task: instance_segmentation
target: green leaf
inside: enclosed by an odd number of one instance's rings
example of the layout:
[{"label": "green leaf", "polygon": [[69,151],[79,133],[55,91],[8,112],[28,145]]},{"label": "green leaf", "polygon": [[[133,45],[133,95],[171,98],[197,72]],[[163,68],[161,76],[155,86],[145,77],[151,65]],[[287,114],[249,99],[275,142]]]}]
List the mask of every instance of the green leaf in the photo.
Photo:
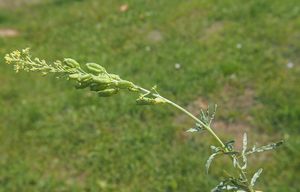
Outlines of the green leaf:
[{"label": "green leaf", "polygon": [[246,152],[245,154],[248,155],[255,153],[258,153],[266,151],[273,150],[282,145],[283,143],[283,141],[278,141],[280,142],[273,143],[260,147],[258,147],[258,148],[254,146],[251,150]]},{"label": "green leaf", "polygon": [[[205,112],[202,108],[200,111],[200,115],[199,118],[205,125],[210,126],[215,116],[216,111],[217,107],[217,106],[216,104],[213,110],[212,107],[208,106],[207,110]],[[195,125],[198,126],[202,128],[202,125],[198,124]]]},{"label": "green leaf", "polygon": [[231,151],[233,150],[235,141],[233,140],[231,140],[225,143],[224,144],[227,149]]},{"label": "green leaf", "polygon": [[205,166],[206,168],[206,173],[208,173],[210,166],[214,158],[219,154],[220,154],[219,151],[218,153],[214,153],[211,155],[210,156],[206,162]]},{"label": "green leaf", "polygon": [[247,159],[246,155],[247,145],[247,135],[245,132],[243,136],[243,140],[242,155],[244,165],[242,167],[243,170],[247,168]]},{"label": "green leaf", "polygon": [[211,151],[212,149],[212,153],[217,153],[223,150],[221,149],[223,148],[217,147],[212,145],[211,147],[210,145]]},{"label": "green leaf", "polygon": [[253,176],[251,180],[250,185],[253,187],[254,186],[256,181],[259,177],[263,170],[261,167]]},{"label": "green leaf", "polygon": [[215,188],[210,191],[212,192],[216,192],[231,191],[242,192],[246,192],[247,190],[247,186],[246,186],[239,184],[239,181],[233,178],[230,178],[220,182]]},{"label": "green leaf", "polygon": [[191,128],[186,131],[187,132],[201,132],[205,130],[205,129],[197,127],[193,128]]}]

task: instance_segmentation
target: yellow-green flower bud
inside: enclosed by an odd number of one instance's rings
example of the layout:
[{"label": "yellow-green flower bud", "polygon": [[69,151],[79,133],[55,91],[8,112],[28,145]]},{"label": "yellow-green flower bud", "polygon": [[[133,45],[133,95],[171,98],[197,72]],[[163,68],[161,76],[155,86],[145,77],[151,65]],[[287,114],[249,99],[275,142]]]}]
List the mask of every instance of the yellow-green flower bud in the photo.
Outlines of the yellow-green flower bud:
[{"label": "yellow-green flower bud", "polygon": [[79,74],[70,74],[69,77],[71,79],[78,79],[82,76]]},{"label": "yellow-green flower bud", "polygon": [[98,64],[94,63],[87,63],[86,65],[88,69],[92,72],[97,73],[97,74],[104,73],[106,72],[105,68]]},{"label": "yellow-green flower bud", "polygon": [[109,85],[107,84],[94,84],[90,85],[90,90],[93,91],[101,91],[107,89]]},{"label": "yellow-green flower bud", "polygon": [[104,84],[108,84],[112,82],[109,78],[105,77],[94,76],[93,80],[95,83]]},{"label": "yellow-green flower bud", "polygon": [[140,105],[154,105],[155,103],[155,99],[151,98],[143,97],[142,98],[138,98],[136,101],[137,104]]},{"label": "yellow-green flower bud", "polygon": [[64,60],[64,64],[68,66],[68,67],[75,68],[79,68],[80,66],[80,65],[76,60],[69,58],[65,58]]},{"label": "yellow-green flower bud", "polygon": [[75,74],[70,74],[69,77],[71,79],[75,79],[79,81],[85,81],[86,82],[92,79],[92,76],[89,74],[83,74],[73,73]]},{"label": "yellow-green flower bud", "polygon": [[157,98],[153,98],[141,97],[143,98],[138,98],[136,101],[137,104],[140,105],[152,105],[157,104],[166,103],[163,99]]},{"label": "yellow-green flower bud", "polygon": [[155,104],[158,104],[165,103],[167,102],[163,99],[159,98],[155,98]]},{"label": "yellow-green flower bud", "polygon": [[117,89],[106,89],[102,91],[98,91],[97,94],[98,92],[98,96],[103,97],[108,97],[118,93],[119,90]]},{"label": "yellow-green flower bud", "polygon": [[135,87],[135,85],[131,82],[126,80],[122,80],[115,83],[116,88],[117,87],[123,89]]},{"label": "yellow-green flower bud", "polygon": [[129,87],[128,90],[132,92],[139,92],[139,89],[135,87]]},{"label": "yellow-green flower bud", "polygon": [[120,76],[115,74],[109,74],[110,77],[116,80],[121,80]]},{"label": "yellow-green flower bud", "polygon": [[86,81],[88,81],[92,79],[92,76],[89,74],[83,74],[85,75],[81,75],[80,80],[88,82]]}]

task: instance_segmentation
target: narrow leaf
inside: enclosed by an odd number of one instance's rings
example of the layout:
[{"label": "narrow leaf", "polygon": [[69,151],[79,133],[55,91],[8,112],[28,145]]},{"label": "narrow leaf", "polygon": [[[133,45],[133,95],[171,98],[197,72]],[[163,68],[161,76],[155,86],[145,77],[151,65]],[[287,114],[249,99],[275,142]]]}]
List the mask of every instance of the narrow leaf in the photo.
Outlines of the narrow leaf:
[{"label": "narrow leaf", "polygon": [[[235,190],[235,192],[238,188],[238,187],[230,185],[224,185],[222,186],[218,186],[211,190],[211,192],[221,192],[225,190],[227,191],[231,191]],[[239,192],[245,192],[243,190],[239,190]]]},{"label": "narrow leaf", "polygon": [[227,180],[226,180],[219,183],[216,187],[211,190],[211,192],[216,192],[231,191],[242,192],[246,192],[245,187],[238,184],[231,179]]},{"label": "narrow leaf", "polygon": [[222,180],[216,187],[211,190],[211,192],[221,192],[222,191],[222,187],[226,185]]},{"label": "narrow leaf", "polygon": [[235,158],[233,158],[233,165],[236,169],[237,165],[237,159]]},{"label": "narrow leaf", "polygon": [[205,166],[206,168],[206,173],[208,173],[209,169],[210,166],[213,160],[216,156],[217,155],[221,153],[214,153],[211,155],[210,156],[206,162]]},{"label": "narrow leaf", "polygon": [[233,150],[235,141],[233,140],[231,140],[225,143],[224,144],[227,149],[231,151]]},{"label": "narrow leaf", "polygon": [[246,155],[247,145],[247,133],[244,133],[243,138],[243,142],[242,155],[244,166],[243,164],[242,169],[246,169],[247,167],[247,159]]},{"label": "narrow leaf", "polygon": [[217,153],[221,151],[222,149],[220,147],[212,146],[214,145],[210,146],[210,147],[212,151],[212,153]]},{"label": "narrow leaf", "polygon": [[214,110],[211,116],[210,117],[209,124],[210,126],[215,116],[217,108],[217,104],[216,105],[215,103]]},{"label": "narrow leaf", "polygon": [[280,141],[276,143],[272,143],[261,147],[254,147],[249,151],[244,154],[248,155],[254,153],[258,153],[271,150],[275,149],[283,144],[283,141]]},{"label": "narrow leaf", "polygon": [[259,177],[263,170],[261,167],[253,176],[251,180],[250,185],[253,187],[254,186],[256,181]]},{"label": "narrow leaf", "polygon": [[195,128],[191,128],[186,131],[187,132],[199,132],[204,130],[202,129],[197,127]]}]

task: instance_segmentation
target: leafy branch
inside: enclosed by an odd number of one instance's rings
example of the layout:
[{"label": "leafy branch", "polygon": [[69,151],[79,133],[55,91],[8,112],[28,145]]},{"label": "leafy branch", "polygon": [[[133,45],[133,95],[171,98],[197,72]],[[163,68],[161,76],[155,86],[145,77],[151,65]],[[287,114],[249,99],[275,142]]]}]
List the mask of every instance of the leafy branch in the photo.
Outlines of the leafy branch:
[{"label": "leafy branch", "polygon": [[209,109],[206,111],[201,110],[200,117],[198,118],[188,111],[174,102],[160,95],[155,87],[149,90],[121,78],[117,74],[108,73],[105,68],[98,64],[94,63],[86,63],[85,65],[81,65],[73,59],[67,58],[62,61],[56,61],[50,64],[45,61],[38,58],[32,59],[28,48],[20,51],[15,51],[5,56],[5,59],[8,64],[13,64],[16,72],[23,70],[29,72],[38,72],[43,75],[52,74],[59,78],[64,78],[68,80],[72,80],[76,82],[75,89],[83,89],[88,88],[92,91],[96,92],[100,97],[108,97],[117,94],[121,91],[126,91],[139,94],[139,95],[135,102],[140,105],[145,105],[168,104],[179,110],[194,120],[196,124],[194,128],[187,130],[187,132],[195,132],[206,131],[214,138],[218,145],[219,146],[211,146],[212,152],[205,165],[207,174],[213,160],[220,155],[226,155],[232,160],[233,166],[237,171],[234,176],[230,175],[216,186],[212,191],[217,192],[225,191],[254,192],[254,184],[262,172],[262,169],[259,169],[250,180],[246,170],[247,166],[247,156],[254,153],[258,153],[274,149],[281,145],[282,141],[259,147],[253,147],[249,150],[247,150],[247,135],[244,133],[243,142],[243,148],[241,152],[236,151],[234,148],[234,141],[230,141],[224,143],[214,131],[211,126],[216,110],[216,105],[212,113]]}]

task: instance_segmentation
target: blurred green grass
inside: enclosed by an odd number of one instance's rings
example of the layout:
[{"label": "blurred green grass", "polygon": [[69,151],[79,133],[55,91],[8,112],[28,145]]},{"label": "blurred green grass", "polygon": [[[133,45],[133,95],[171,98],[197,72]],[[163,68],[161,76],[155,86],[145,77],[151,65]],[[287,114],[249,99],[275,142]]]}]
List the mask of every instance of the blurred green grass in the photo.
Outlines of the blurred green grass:
[{"label": "blurred green grass", "polygon": [[[157,84],[161,93],[196,112],[201,105],[201,101],[218,104],[219,108],[216,117],[217,125],[229,124],[229,129],[220,126],[222,137],[230,139],[248,129],[252,143],[262,144],[282,138],[286,139],[286,144],[276,152],[258,156],[249,163],[253,166],[252,172],[261,166],[265,168],[258,186],[265,191],[299,191],[300,187],[297,178],[300,170],[299,166],[300,88],[299,46],[300,32],[300,8],[297,0],[251,1],[211,1],[197,0],[181,1],[177,0],[169,1],[128,1],[128,10],[124,12],[118,11],[123,1],[61,0],[47,0],[31,4],[0,7],[0,29],[14,29],[20,33],[15,37],[0,37],[0,136],[0,191],[182,191],[209,191],[218,181],[226,162],[216,161],[210,175],[205,175],[204,164],[210,152],[209,145],[213,141],[205,135],[190,135],[183,132],[194,124],[169,107],[139,107],[134,105],[134,97],[122,94],[113,98],[103,99],[86,91],[74,90],[71,83],[48,77],[44,78],[34,74],[21,73],[16,76],[11,66],[4,64],[3,56],[10,51],[31,46],[34,55],[52,61],[66,57],[71,57],[81,62],[96,62],[105,66],[108,70],[147,87]],[[175,69],[176,62],[181,65],[181,69]],[[289,62],[294,63],[292,68],[286,67]]]}]

